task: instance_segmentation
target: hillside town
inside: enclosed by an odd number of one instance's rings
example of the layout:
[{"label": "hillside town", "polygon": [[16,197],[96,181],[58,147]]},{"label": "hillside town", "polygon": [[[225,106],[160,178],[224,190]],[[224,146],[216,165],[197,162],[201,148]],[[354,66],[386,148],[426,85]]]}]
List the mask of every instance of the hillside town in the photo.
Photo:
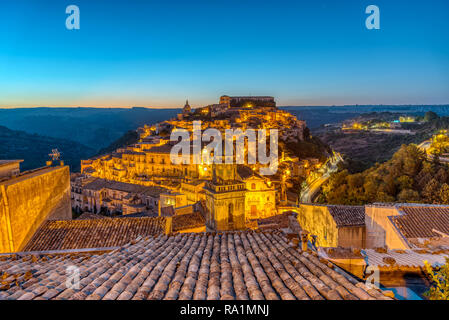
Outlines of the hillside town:
[{"label": "hillside town", "polygon": [[[225,96],[217,103],[193,109],[187,102],[176,118],[138,128],[138,141],[120,147],[113,152],[82,160],[80,172],[70,172],[57,151],[51,152],[52,159],[42,168],[21,172],[19,160],[0,160],[0,300],[174,300],[178,299],[197,300],[381,300],[424,299],[431,285],[427,270],[439,270],[449,257],[449,205],[389,202],[377,202],[364,205],[343,205],[314,203],[316,193],[337,169],[341,156],[328,148],[317,147],[322,154],[304,152],[304,143],[313,143],[306,122],[286,111],[278,109],[274,98],[267,96]],[[171,139],[172,132],[182,129],[194,136],[194,121],[201,121],[200,133],[213,128],[225,135],[226,130],[279,130],[279,146],[276,173],[269,175],[260,174],[264,164],[248,161],[249,143],[244,145],[245,163],[204,161],[173,164],[170,154],[176,142]],[[439,149],[439,157],[447,154],[447,131],[435,136],[428,144],[428,148]],[[73,285],[67,285],[68,270],[77,270],[79,278]],[[201,154],[207,151],[205,144],[200,143]]]}]

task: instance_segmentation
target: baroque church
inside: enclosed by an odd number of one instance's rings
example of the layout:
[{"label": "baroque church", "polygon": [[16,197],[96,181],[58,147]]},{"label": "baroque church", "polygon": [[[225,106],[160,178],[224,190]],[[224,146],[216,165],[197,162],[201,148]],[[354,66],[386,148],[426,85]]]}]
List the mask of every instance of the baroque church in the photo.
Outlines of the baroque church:
[{"label": "baroque church", "polygon": [[206,184],[204,188],[206,192],[206,205],[207,211],[206,224],[209,230],[220,231],[245,229],[247,221],[251,219],[257,219],[274,215],[276,210],[276,192],[274,186],[270,185],[268,180],[254,172],[248,167],[225,163],[221,164],[212,164],[213,175],[211,180]]}]

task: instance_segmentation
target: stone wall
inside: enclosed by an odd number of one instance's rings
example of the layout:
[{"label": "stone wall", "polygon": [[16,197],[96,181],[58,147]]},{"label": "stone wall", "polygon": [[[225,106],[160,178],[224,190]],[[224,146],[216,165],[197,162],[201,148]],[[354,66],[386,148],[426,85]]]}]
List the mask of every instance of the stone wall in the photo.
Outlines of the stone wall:
[{"label": "stone wall", "polygon": [[353,226],[351,227],[342,227],[338,228],[338,246],[348,248],[366,248],[366,226]]},{"label": "stone wall", "polygon": [[338,247],[338,231],[336,224],[328,210],[327,206],[313,205],[300,205],[299,212],[297,218],[299,224],[302,229],[309,232],[313,235],[317,235],[317,240],[316,245],[323,247]]},{"label": "stone wall", "polygon": [[19,163],[21,162],[11,162],[11,163],[0,165],[0,178],[9,177],[16,175],[20,172],[20,168]]},{"label": "stone wall", "polygon": [[[234,191],[236,192],[216,193],[208,192],[206,198],[206,206],[209,212],[206,221],[209,226],[217,231],[236,230],[243,229],[246,227],[245,222],[245,191]],[[232,214],[229,211],[232,206]],[[230,215],[232,215],[232,222],[230,219]]]},{"label": "stone wall", "polygon": [[299,210],[297,217],[297,221],[302,229],[312,234],[317,236],[317,240],[316,245],[322,247],[330,247],[365,248],[366,244],[366,226],[359,226],[337,227],[335,221],[326,205],[309,205],[301,204]]},{"label": "stone wall", "polygon": [[44,220],[67,220],[71,219],[70,187],[70,175],[68,166],[62,167],[56,167],[46,168],[29,173],[7,181],[0,184],[0,252],[11,252],[20,251],[26,244]]},{"label": "stone wall", "polygon": [[399,215],[398,211],[395,207],[389,206],[381,206],[371,205],[365,207],[366,216],[367,240],[366,248],[386,247],[390,249],[409,249],[409,246],[402,237],[388,217]]}]

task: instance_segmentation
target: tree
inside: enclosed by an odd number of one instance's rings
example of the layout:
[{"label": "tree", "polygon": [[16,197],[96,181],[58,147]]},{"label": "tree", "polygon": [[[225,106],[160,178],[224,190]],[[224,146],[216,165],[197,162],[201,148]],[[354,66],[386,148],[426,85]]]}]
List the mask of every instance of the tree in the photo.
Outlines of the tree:
[{"label": "tree", "polygon": [[411,202],[416,202],[420,201],[420,197],[418,192],[414,190],[410,189],[404,189],[399,193],[398,198],[399,202],[404,202],[402,203]]},{"label": "tree", "polygon": [[431,300],[449,300],[449,259],[446,257],[446,263],[439,268],[438,270],[434,270],[428,261],[424,261],[425,267],[425,272],[431,282],[431,289],[424,294],[427,297]]},{"label": "tree", "polygon": [[442,204],[449,204],[449,185],[446,183],[444,183],[441,187],[439,191],[439,193],[440,199]]},{"label": "tree", "polygon": [[436,113],[432,111],[428,111],[428,113],[427,111],[424,117],[424,121],[428,122],[439,118],[439,117]]},{"label": "tree", "polygon": [[438,181],[434,178],[432,178],[426,185],[423,190],[422,194],[425,198],[428,203],[434,203],[438,202],[439,195],[438,190],[439,192],[439,185]]},{"label": "tree", "polygon": [[403,175],[398,178],[397,178],[396,182],[400,190],[408,189],[412,189],[413,187],[413,180],[411,177],[404,175]]},{"label": "tree", "polygon": [[433,164],[426,157],[415,145],[403,145],[388,162],[377,164],[369,169],[357,174],[350,174],[347,169],[333,174],[323,188],[324,202],[335,204],[363,204],[375,202],[400,202],[449,203],[449,168],[443,164]]}]

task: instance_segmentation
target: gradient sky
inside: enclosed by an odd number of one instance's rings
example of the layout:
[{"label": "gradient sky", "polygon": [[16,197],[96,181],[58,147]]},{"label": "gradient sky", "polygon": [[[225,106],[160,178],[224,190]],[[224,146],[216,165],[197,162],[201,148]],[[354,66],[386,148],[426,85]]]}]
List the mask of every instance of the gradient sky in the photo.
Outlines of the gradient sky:
[{"label": "gradient sky", "polygon": [[[220,95],[274,95],[279,105],[403,104],[449,104],[449,0],[408,1],[404,0],[318,0],[298,1],[209,0],[205,1],[187,0],[126,0],[0,0],[0,107],[25,106],[113,106],[181,107],[187,97],[194,107],[217,102]],[[79,5],[81,13],[81,30],[72,31],[65,29],[65,7],[71,4]],[[365,25],[365,8],[372,3],[379,6],[381,14],[381,30],[366,30]]]}]

